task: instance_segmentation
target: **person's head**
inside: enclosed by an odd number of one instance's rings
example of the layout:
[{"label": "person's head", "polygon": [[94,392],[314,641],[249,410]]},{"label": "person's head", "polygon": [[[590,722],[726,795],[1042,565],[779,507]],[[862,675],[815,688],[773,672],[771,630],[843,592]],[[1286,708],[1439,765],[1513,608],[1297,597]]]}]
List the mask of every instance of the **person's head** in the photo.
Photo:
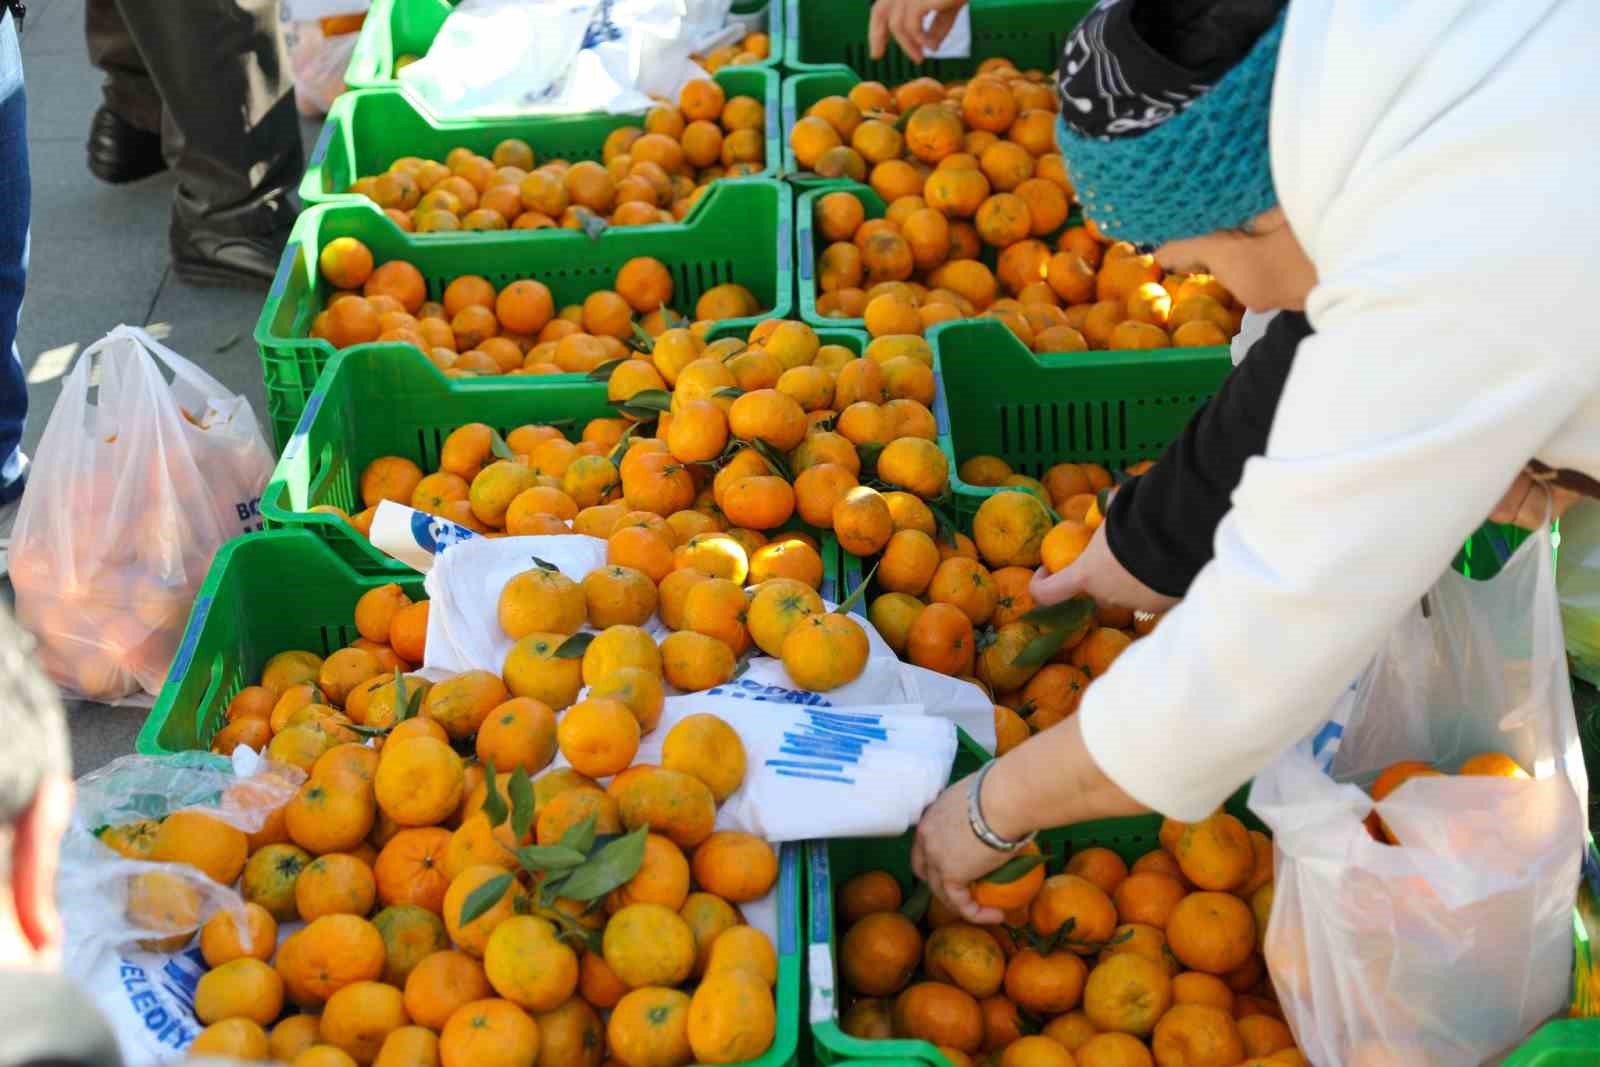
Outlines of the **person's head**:
[{"label": "person's head", "polygon": [[63,709],[57,693],[32,659],[35,642],[0,608],[0,969],[31,969],[55,967],[59,957],[61,928],[54,887],[62,837],[70,820],[72,797],[69,750]]},{"label": "person's head", "polygon": [[1057,140],[1083,209],[1108,235],[1154,251],[1157,260],[1168,272],[1210,272],[1246,306],[1256,310],[1301,308],[1317,276],[1277,203],[1268,154],[1268,124],[1272,87],[1287,0],[1102,0],[1070,38],[1058,77],[1063,110]]}]

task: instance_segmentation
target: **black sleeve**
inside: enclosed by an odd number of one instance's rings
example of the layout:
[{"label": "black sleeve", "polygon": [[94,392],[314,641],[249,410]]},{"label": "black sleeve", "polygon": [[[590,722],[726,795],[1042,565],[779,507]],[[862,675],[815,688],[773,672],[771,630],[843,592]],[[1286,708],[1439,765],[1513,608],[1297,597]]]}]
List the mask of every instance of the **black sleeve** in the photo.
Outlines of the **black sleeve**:
[{"label": "black sleeve", "polygon": [[1313,332],[1302,313],[1283,312],[1276,316],[1242,362],[1225,379],[1216,395],[1201,407],[1148,473],[1125,483],[1112,499],[1106,523],[1108,547],[1128,571],[1155,592],[1174,597],[1183,597],[1196,574],[1212,557],[1215,530],[1231,505],[1231,493],[1240,480],[1246,459],[1263,453],[1277,404],[1300,341]]}]

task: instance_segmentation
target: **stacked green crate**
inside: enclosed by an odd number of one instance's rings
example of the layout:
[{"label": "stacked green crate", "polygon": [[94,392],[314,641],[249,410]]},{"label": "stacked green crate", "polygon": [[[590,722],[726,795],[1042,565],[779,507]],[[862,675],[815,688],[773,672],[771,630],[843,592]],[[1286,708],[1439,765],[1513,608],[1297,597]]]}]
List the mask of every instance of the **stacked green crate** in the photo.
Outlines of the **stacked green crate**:
[{"label": "stacked green crate", "polygon": [[[331,293],[318,268],[319,251],[333,238],[348,236],[364,241],[379,264],[396,258],[414,264],[426,279],[429,297],[437,300],[451,280],[462,275],[482,275],[498,287],[518,278],[535,278],[549,287],[558,306],[581,302],[590,292],[611,286],[620,267],[635,256],[654,256],[667,267],[674,281],[674,304],[689,314],[704,291],[734,281],[751,290],[763,310],[757,315],[727,322],[748,327],[766,316],[787,316],[792,303],[790,193],[781,183],[763,178],[716,182],[707,192],[703,206],[684,222],[607,230],[594,239],[573,231],[461,232],[425,237],[400,232],[370,201],[327,204],[307,209],[297,222],[257,324],[255,338],[262,361],[269,420],[279,445],[285,444],[335,348],[327,341],[308,336],[311,324]],[[367,346],[390,352],[406,346],[392,342],[374,342]]]},{"label": "stacked green crate", "polygon": [[[617,128],[640,125],[639,114],[587,114],[478,119],[442,119],[432,116],[411,93],[397,83],[343,93],[330,110],[299,187],[302,200],[310,205],[364,198],[347,190],[358,177],[383,173],[397,158],[416,156],[443,161],[451,150],[464,146],[487,158],[502,139],[519,138],[531,145],[537,159],[600,160],[606,136]],[[765,110],[766,165],[757,178],[777,175],[784,143],[780,133],[780,77],[774,69],[741,67],[725,69],[713,77],[728,97],[748,96],[762,103]]]}]

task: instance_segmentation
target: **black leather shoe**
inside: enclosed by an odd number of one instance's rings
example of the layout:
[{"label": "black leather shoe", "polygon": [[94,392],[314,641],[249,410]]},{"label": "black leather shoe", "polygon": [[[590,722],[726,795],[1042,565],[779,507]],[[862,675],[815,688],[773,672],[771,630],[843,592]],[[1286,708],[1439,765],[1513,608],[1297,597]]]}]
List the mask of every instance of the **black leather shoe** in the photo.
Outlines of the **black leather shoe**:
[{"label": "black leather shoe", "polygon": [[160,135],[136,128],[102,105],[93,116],[87,145],[88,169],[96,177],[110,184],[123,184],[139,180],[168,169],[163,155]]},{"label": "black leather shoe", "polygon": [[268,289],[273,281],[287,238],[287,230],[274,235],[245,236],[199,232],[181,232],[173,230],[170,240],[175,271],[181,280],[192,285],[204,287],[232,287]]}]

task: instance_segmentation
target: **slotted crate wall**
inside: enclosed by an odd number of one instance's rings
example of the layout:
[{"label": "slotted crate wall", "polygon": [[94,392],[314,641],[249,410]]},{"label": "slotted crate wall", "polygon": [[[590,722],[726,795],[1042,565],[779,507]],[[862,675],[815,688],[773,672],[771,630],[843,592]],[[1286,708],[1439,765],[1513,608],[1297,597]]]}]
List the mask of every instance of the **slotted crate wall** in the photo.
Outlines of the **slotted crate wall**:
[{"label": "slotted crate wall", "polygon": [[[528,141],[539,164],[555,158],[600,160],[606,136],[615,129],[642,124],[639,114],[588,114],[464,120],[435,118],[401,83],[342,93],[328,114],[300,185],[301,200],[309,204],[366,199],[346,191],[358,177],[381,173],[400,157],[417,156],[443,161],[451,150],[463,146],[487,157],[501,140],[514,137]],[[727,68],[713,76],[729,98],[750,95],[765,107],[766,164],[760,176],[776,176],[784,149],[780,131],[780,79],[777,71],[752,67]]]},{"label": "slotted crate wall", "polygon": [[937,325],[930,333],[936,380],[935,412],[940,443],[950,465],[952,488],[960,514],[971,514],[994,489],[965,484],[957,473],[960,462],[977,454],[997,455],[1021,473],[1036,477],[1058,462],[1095,462],[1117,472],[1141,460],[1157,458],[1228,375],[1232,367],[1228,347],[1034,354],[1001,323],[993,320],[965,320]]},{"label": "slotted crate wall", "polygon": [[[757,315],[725,321],[747,329],[763,318],[788,316],[793,299],[791,193],[781,182],[763,178],[719,181],[707,192],[705,204],[686,222],[609,230],[592,239],[576,231],[551,236],[535,231],[455,233],[425,239],[398,231],[375,205],[365,201],[320,205],[303,212],[296,224],[257,323],[255,338],[262,362],[270,421],[278,446],[284,447],[334,350],[330,342],[308,336],[312,321],[330,294],[316,264],[322,247],[339,236],[355,237],[367,244],[379,264],[396,258],[413,263],[424,276],[430,299],[438,299],[451,280],[468,273],[483,276],[498,288],[518,278],[534,277],[549,287],[558,306],[579,302],[595,289],[610,288],[620,267],[634,256],[652,256],[664,263],[674,280],[673,306],[689,315],[703,292],[726,281],[742,284],[752,292],[763,309]],[[407,346],[388,341],[350,347],[394,351]]]}]

